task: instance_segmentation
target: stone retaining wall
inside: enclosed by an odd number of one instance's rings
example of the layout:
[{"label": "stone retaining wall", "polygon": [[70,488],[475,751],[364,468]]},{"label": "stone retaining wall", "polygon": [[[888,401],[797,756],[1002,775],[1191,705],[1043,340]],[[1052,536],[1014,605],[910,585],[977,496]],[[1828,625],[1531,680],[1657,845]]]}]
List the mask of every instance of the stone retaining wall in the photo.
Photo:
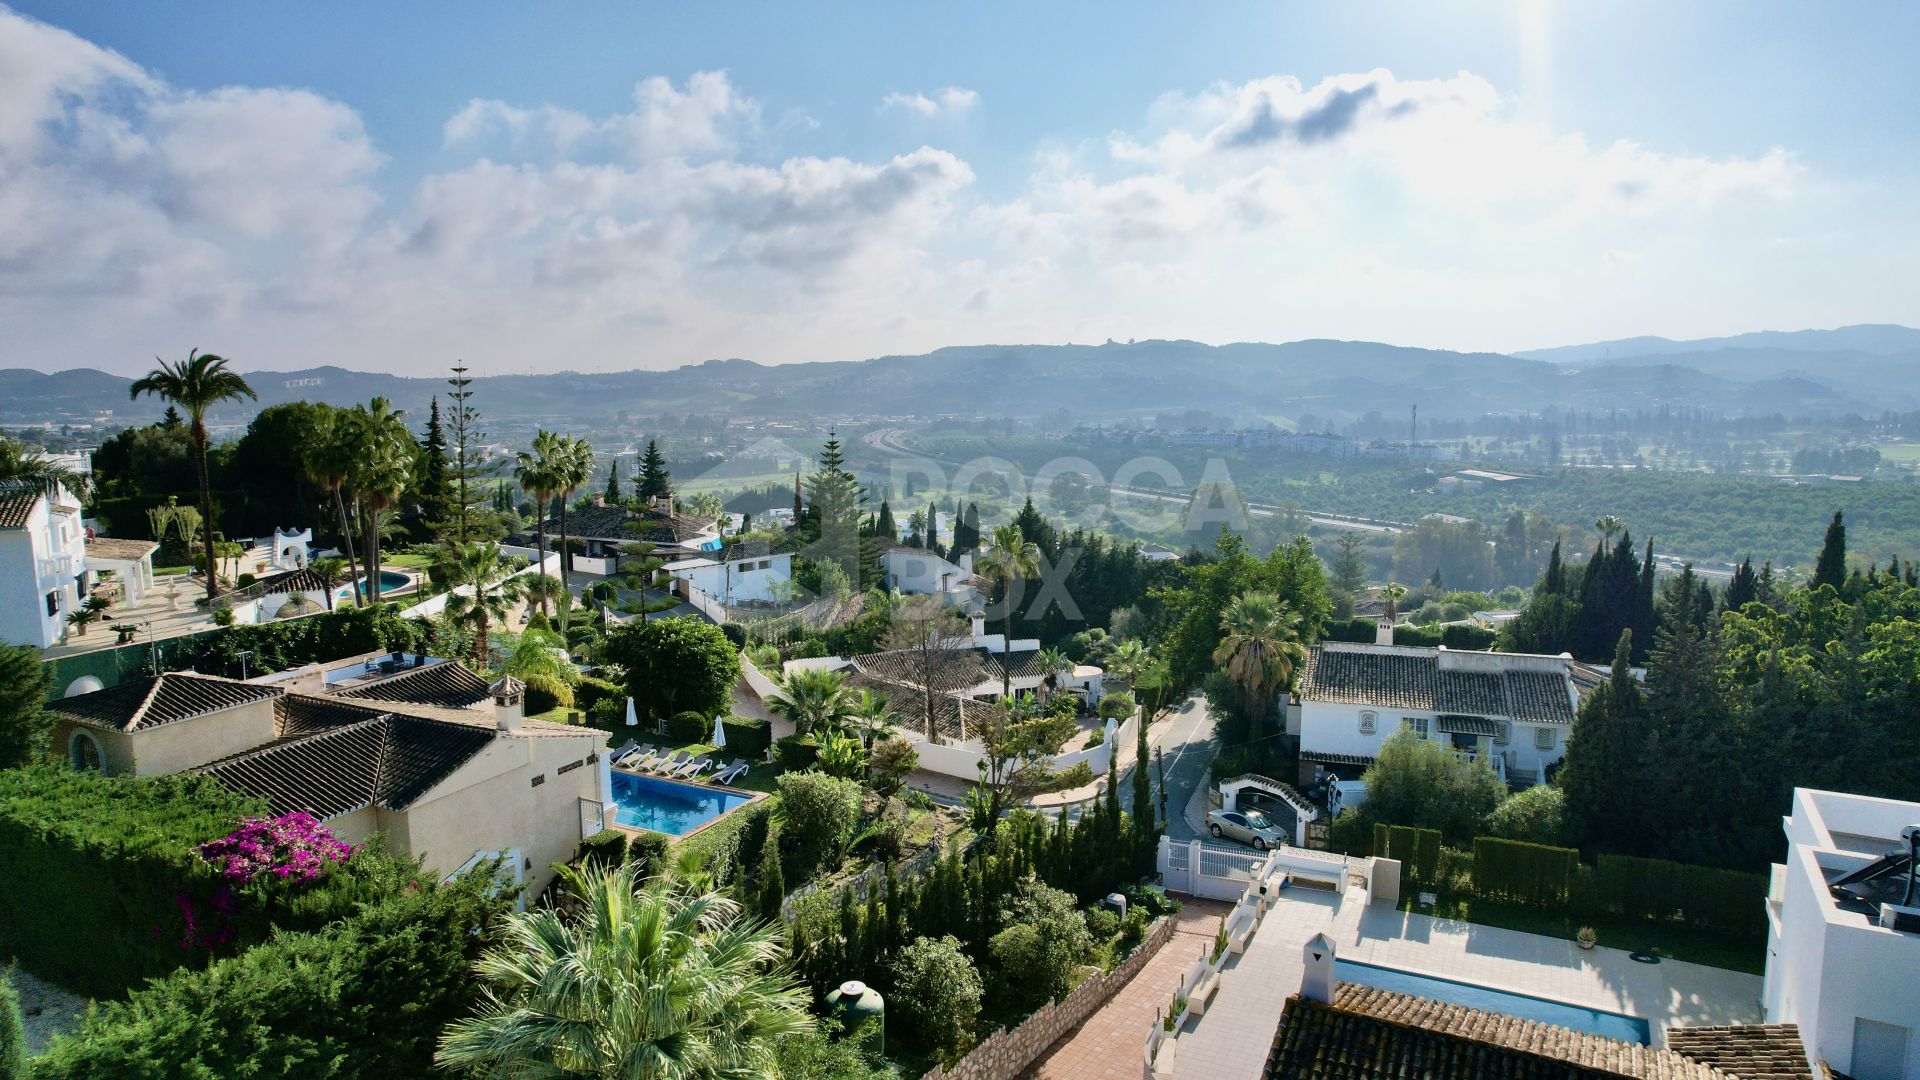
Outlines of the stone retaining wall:
[{"label": "stone retaining wall", "polygon": [[1061,1037],[1086,1020],[1131,981],[1173,935],[1176,920],[1170,916],[1158,919],[1142,942],[1126,960],[1115,970],[1090,976],[1061,1000],[1044,1005],[1014,1029],[999,1029],[950,1068],[937,1067],[923,1076],[922,1080],[1012,1080]]}]

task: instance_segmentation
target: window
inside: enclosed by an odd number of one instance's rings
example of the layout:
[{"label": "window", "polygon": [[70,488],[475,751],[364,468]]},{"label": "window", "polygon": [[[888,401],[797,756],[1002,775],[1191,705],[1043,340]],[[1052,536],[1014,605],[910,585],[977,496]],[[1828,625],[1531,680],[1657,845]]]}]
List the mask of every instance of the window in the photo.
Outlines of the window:
[{"label": "window", "polygon": [[1377,714],[1372,711],[1361,711],[1359,715],[1359,733],[1363,735],[1375,735],[1377,730]]},{"label": "window", "polygon": [[1540,727],[1535,730],[1535,746],[1537,750],[1550,751],[1556,748],[1556,733],[1554,729],[1549,727]]},{"label": "window", "polygon": [[1403,725],[1413,731],[1420,739],[1427,739],[1429,732],[1429,721],[1425,718],[1403,717]]},{"label": "window", "polygon": [[84,731],[75,730],[70,737],[69,751],[71,767],[78,771],[89,770],[98,771],[104,768],[103,754],[98,744],[90,734]]},{"label": "window", "polygon": [[60,592],[56,590],[46,594],[45,600],[46,606],[46,612],[48,616],[52,616],[57,615],[60,609],[60,602],[61,596]]},{"label": "window", "polygon": [[1511,742],[1512,728],[1511,723],[1504,720],[1496,721],[1497,729],[1494,738],[1495,745],[1507,745]]}]

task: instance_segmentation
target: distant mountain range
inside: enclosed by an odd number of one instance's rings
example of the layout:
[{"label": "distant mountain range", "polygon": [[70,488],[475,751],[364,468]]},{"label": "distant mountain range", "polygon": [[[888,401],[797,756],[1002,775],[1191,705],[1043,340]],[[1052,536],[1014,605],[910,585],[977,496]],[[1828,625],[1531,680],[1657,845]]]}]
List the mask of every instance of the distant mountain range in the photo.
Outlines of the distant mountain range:
[{"label": "distant mountain range", "polygon": [[[1424,418],[1566,409],[1697,407],[1728,413],[1810,415],[1920,408],[1913,375],[1920,370],[1920,330],[1891,325],[1861,325],[1831,330],[1757,333],[1691,341],[1647,337],[1504,354],[1456,352],[1334,340],[1213,345],[1181,340],[1058,346],[1036,345],[949,347],[919,356],[767,366],[744,360],[717,360],[673,370],[497,376],[475,379],[476,404],[493,419],[581,424],[628,414],[690,413],[797,418],[891,415],[1036,415],[1060,407],[1085,420],[1193,407],[1236,416],[1353,418],[1374,410],[1394,416],[1417,402]],[[12,423],[87,418],[138,420],[158,415],[163,403],[128,401],[129,379],[87,368],[49,373],[0,369],[0,419]],[[257,406],[222,408],[214,419],[237,423],[258,407],[302,399],[345,404],[380,396],[417,415],[448,388],[442,377],[408,377],[324,367],[298,371],[246,373],[261,398]]]}]

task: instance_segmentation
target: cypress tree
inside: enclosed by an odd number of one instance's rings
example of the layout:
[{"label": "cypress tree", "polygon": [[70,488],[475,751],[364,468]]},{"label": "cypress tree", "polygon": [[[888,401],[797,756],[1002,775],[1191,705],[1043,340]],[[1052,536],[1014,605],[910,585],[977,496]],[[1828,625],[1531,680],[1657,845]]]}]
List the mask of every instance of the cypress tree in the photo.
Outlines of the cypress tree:
[{"label": "cypress tree", "polygon": [[889,501],[883,499],[879,511],[874,531],[876,536],[889,540],[898,540],[898,526],[890,507]]},{"label": "cypress tree", "polygon": [[858,966],[866,980],[877,981],[879,962],[886,947],[886,925],[880,905],[880,888],[870,883],[867,892],[867,901],[862,923],[861,949]]},{"label": "cypress tree", "polygon": [[1566,796],[1570,830],[1586,849],[1617,850],[1630,822],[1638,818],[1630,805],[1647,794],[1637,788],[1643,749],[1640,728],[1641,699],[1638,684],[1631,672],[1631,630],[1621,632],[1608,684],[1584,700],[1574,723],[1559,780]]},{"label": "cypress tree", "polygon": [[0,970],[0,1080],[14,1080],[27,1076],[26,1032],[17,994],[7,973]]},{"label": "cypress tree", "polygon": [[1816,589],[1824,585],[1840,590],[1844,587],[1846,580],[1846,546],[1845,529],[1842,511],[1836,511],[1827,529],[1810,586]]},{"label": "cypress tree", "polygon": [[1536,590],[1536,595],[1544,596],[1559,595],[1565,592],[1565,570],[1563,562],[1561,542],[1556,539],[1551,548],[1546,569]]},{"label": "cypress tree", "polygon": [[619,463],[617,458],[611,467],[603,498],[607,504],[614,505],[618,503],[621,497],[619,479]]},{"label": "cypress tree", "polygon": [[416,490],[418,501],[431,520],[443,520],[452,508],[449,487],[447,444],[437,396],[432,397],[428,421],[421,442],[421,467]]},{"label": "cypress tree", "polygon": [[1578,616],[1580,620],[1579,645],[1577,650],[1583,658],[1594,658],[1601,655],[1609,638],[1606,631],[1606,587],[1609,574],[1609,552],[1606,541],[1602,540],[1596,547],[1583,570],[1578,598]]},{"label": "cypress tree", "polygon": [[1142,714],[1138,719],[1138,726],[1135,751],[1136,757],[1132,779],[1132,827],[1137,858],[1143,868],[1142,872],[1150,873],[1150,868],[1154,860],[1158,830],[1152,792],[1147,718]]},{"label": "cypress tree", "polygon": [[[1634,632],[1636,642],[1653,642],[1656,622],[1655,601],[1655,566],[1653,554],[1653,542],[1650,536],[1646,543],[1644,557],[1641,563],[1634,605],[1634,616],[1631,626]],[[1644,645],[1640,655],[1644,655]]]},{"label": "cypress tree", "polygon": [[844,978],[855,972],[864,974],[862,934],[859,911],[854,906],[853,891],[850,887],[840,889],[839,922],[838,977]]},{"label": "cypress tree", "polygon": [[1770,607],[1774,604],[1776,597],[1776,592],[1770,558],[1763,561],[1763,565],[1755,583],[1755,600]]},{"label": "cypress tree", "polygon": [[938,510],[936,501],[930,500],[927,507],[927,521],[925,541],[927,548],[938,553],[939,549]]},{"label": "cypress tree", "polygon": [[758,906],[761,917],[771,922],[779,922],[782,917],[782,908],[786,891],[779,849],[778,830],[776,826],[768,830],[762,849],[759,870],[759,883]]},{"label": "cypress tree", "polygon": [[1737,611],[1757,598],[1757,578],[1749,554],[1735,571],[1723,596],[1723,611]]},{"label": "cypress tree", "polygon": [[652,499],[672,496],[671,476],[666,467],[664,457],[658,448],[656,440],[650,438],[641,460],[641,471],[636,483],[636,496],[643,502],[650,503]]}]

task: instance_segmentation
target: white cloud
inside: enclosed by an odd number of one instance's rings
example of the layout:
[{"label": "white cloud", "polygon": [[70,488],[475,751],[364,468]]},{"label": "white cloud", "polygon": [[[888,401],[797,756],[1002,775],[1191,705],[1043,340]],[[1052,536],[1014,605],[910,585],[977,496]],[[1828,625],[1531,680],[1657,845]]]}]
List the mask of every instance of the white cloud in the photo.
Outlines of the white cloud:
[{"label": "white cloud", "polygon": [[[0,318],[10,346],[0,365],[133,367],[196,345],[282,369],[321,362],[430,371],[457,355],[481,369],[663,367],[725,355],[772,361],[901,353],[961,342],[1181,336],[1232,341],[1334,336],[1487,347],[1767,322],[1822,324],[1915,316],[1888,258],[1859,260],[1860,250],[1912,250],[1912,195],[1825,183],[1785,148],[1738,155],[1684,154],[1547,127],[1478,75],[1405,81],[1384,70],[1340,75],[1309,86],[1284,75],[1145,101],[1137,127],[1037,154],[1028,174],[980,195],[970,163],[934,145],[871,160],[765,152],[769,143],[804,145],[815,126],[793,105],[762,126],[762,106],[721,71],[638,81],[631,104],[608,115],[477,98],[445,122],[442,151],[454,164],[382,202],[374,193],[386,160],[350,106],[300,89],[180,90],[115,53],[0,8]],[[890,95],[883,108],[916,117],[952,117],[978,105],[972,90]]]},{"label": "white cloud", "polygon": [[963,114],[974,108],[980,97],[976,91],[955,86],[949,86],[929,94],[891,92],[882,99],[881,112],[903,112],[925,117]]}]

